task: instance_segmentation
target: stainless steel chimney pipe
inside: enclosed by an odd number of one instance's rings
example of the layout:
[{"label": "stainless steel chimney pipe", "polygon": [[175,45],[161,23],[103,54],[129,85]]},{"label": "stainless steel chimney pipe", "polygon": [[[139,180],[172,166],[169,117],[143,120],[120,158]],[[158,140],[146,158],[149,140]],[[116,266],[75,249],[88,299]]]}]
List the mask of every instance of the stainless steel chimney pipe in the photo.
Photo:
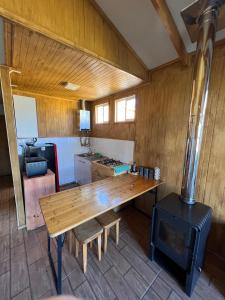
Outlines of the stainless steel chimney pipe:
[{"label": "stainless steel chimney pipe", "polygon": [[201,14],[197,20],[199,28],[197,43],[197,49],[194,68],[194,76],[192,90],[192,94],[188,128],[185,159],[181,192],[181,197],[182,201],[188,204],[195,204],[196,183],[203,133],[204,123],[207,104],[209,83],[211,68],[216,30],[216,24],[219,6],[215,5],[216,1],[209,1],[209,5]]}]

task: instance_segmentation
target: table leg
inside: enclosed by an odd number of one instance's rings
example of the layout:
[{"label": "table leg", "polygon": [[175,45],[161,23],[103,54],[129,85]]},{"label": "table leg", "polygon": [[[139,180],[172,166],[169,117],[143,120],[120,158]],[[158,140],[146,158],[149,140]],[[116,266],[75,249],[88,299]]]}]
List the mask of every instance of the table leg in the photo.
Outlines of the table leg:
[{"label": "table leg", "polygon": [[65,234],[61,234],[56,238],[57,244],[57,274],[56,272],[53,259],[51,253],[51,239],[48,235],[48,253],[50,264],[52,271],[56,288],[58,296],[59,295],[62,293],[62,250],[64,243],[65,238]]},{"label": "table leg", "polygon": [[158,187],[156,187],[155,190],[155,206],[158,200]]}]

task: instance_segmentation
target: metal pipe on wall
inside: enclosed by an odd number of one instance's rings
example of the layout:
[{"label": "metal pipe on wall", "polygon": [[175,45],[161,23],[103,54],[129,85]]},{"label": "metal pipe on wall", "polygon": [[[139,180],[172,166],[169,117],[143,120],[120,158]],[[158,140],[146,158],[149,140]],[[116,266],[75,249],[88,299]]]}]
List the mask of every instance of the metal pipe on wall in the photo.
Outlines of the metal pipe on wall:
[{"label": "metal pipe on wall", "polygon": [[199,28],[197,44],[197,49],[194,68],[194,76],[192,90],[192,94],[188,128],[186,148],[181,194],[181,200],[188,204],[195,204],[196,184],[201,147],[202,141],[203,133],[206,109],[207,105],[209,83],[213,53],[216,30],[216,24],[219,6],[215,3],[218,1],[209,1],[210,5],[203,11],[197,21]]}]

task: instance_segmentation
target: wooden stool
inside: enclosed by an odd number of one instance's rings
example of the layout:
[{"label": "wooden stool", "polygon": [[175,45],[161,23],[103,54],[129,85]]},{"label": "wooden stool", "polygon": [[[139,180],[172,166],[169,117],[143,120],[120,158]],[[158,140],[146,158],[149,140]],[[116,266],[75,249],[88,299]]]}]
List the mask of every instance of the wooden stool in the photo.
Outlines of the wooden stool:
[{"label": "wooden stool", "polygon": [[110,211],[105,213],[97,217],[96,219],[101,225],[104,229],[104,253],[106,253],[107,248],[107,244],[108,236],[110,232],[110,228],[115,225],[116,225],[116,245],[118,245],[119,241],[119,223],[121,219],[113,210]]},{"label": "wooden stool", "polygon": [[73,231],[75,238],[75,256],[78,257],[79,251],[79,244],[81,244],[83,248],[83,269],[84,273],[86,272],[87,268],[87,246],[89,242],[92,247],[92,241],[97,238],[98,246],[98,256],[99,262],[101,259],[101,234],[103,233],[103,229],[99,223],[94,219],[93,219],[73,229]]}]

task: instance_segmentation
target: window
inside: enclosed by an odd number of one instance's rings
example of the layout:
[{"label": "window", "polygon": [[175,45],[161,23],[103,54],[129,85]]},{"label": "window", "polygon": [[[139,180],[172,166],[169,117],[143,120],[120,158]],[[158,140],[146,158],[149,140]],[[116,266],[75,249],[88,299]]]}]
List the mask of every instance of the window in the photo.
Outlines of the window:
[{"label": "window", "polygon": [[96,124],[101,124],[108,123],[109,121],[109,104],[107,103],[103,103],[105,104],[102,104],[95,106],[95,110]]},{"label": "window", "polygon": [[115,122],[126,122],[133,121],[135,118],[135,108],[136,100],[134,94],[133,96],[120,99],[116,100],[115,103]]}]

